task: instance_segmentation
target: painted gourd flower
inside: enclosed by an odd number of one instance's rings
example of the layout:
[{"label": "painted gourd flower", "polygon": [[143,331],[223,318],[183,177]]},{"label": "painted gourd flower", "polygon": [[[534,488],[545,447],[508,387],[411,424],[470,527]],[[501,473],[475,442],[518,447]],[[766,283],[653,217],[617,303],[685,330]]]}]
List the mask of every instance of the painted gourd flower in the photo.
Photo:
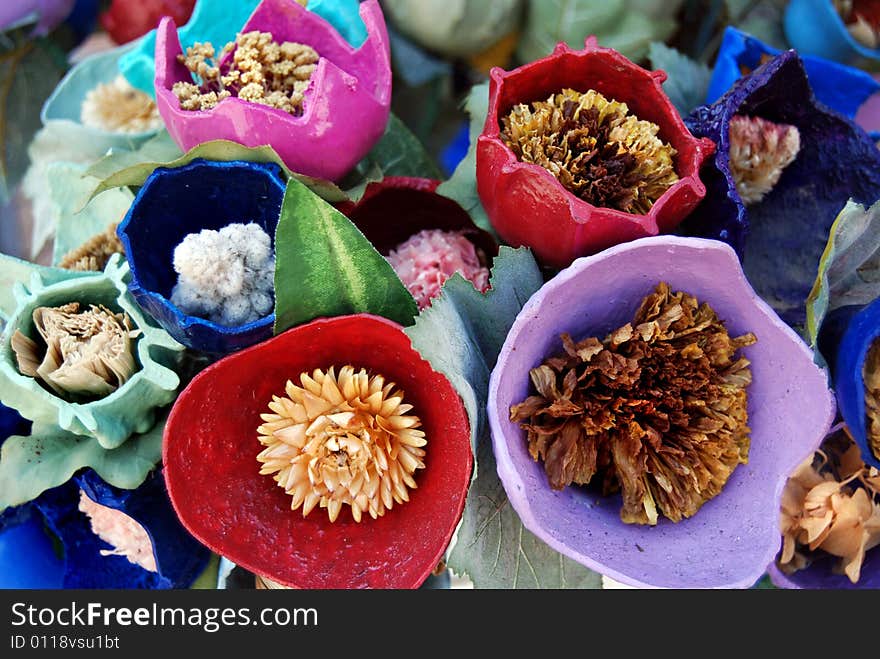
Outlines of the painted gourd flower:
[{"label": "painted gourd flower", "polygon": [[[461,516],[472,469],[469,425],[463,404],[451,384],[420,357],[399,325],[373,315],[352,315],[312,321],[216,362],[197,375],[176,401],[165,430],[163,456],[168,491],[181,522],[201,543],[272,584],[303,588],[418,588],[438,563]],[[400,469],[414,473],[415,489],[399,490],[408,479]],[[417,415],[420,425],[414,425],[408,415]],[[422,431],[414,434],[402,431],[407,427]]]},{"label": "painted gourd flower", "polygon": [[694,134],[710,138],[719,146],[710,166],[702,170],[707,190],[706,197],[681,227],[690,234],[719,239],[731,244],[742,256],[744,269],[756,290],[789,324],[803,324],[805,315],[804,304],[830,228],[839,211],[850,198],[863,203],[873,203],[880,194],[880,151],[861,129],[815,100],[802,62],[795,51],[786,51],[737,81],[716,103],[696,109],[685,121]]},{"label": "painted gourd flower", "polygon": [[[185,109],[176,93],[193,95],[194,78],[185,64],[174,21],[165,17],[158,30],[156,46],[156,97],[162,119],[176,143],[185,151],[209,140],[226,139],[251,147],[271,145],[291,170],[310,176],[332,180],[339,179],[366,154],[383,133],[390,113],[391,85],[390,57],[384,20],[377,0],[368,0],[360,5],[360,13],[369,36],[359,48],[353,48],[326,20],[289,0],[263,0],[242,28],[239,39],[251,39],[252,33],[271,34],[272,43],[246,44],[213,59],[195,61],[213,51],[202,48],[197,53],[188,49],[186,59],[202,73],[199,103],[184,101],[187,107],[206,109]],[[269,60],[276,49],[298,59],[303,48],[313,51],[318,63],[285,62],[298,81],[291,83]],[[281,103],[281,96],[297,96],[297,102]],[[248,73],[259,74],[256,81],[249,81]],[[216,94],[214,101],[206,102],[212,91]],[[212,45],[218,54],[223,44]],[[283,79],[284,88],[275,83]]]},{"label": "painted gourd flower", "polygon": [[[138,588],[161,589],[189,587],[206,566],[210,553],[190,536],[177,519],[168,499],[161,473],[156,472],[136,490],[122,490],[106,484],[92,470],[86,470],[66,483],[45,492],[32,502],[4,511],[0,516],[0,570],[10,582],[6,587],[39,588]],[[53,547],[53,539],[57,540],[60,556]]]},{"label": "painted gourd flower", "polygon": [[[280,167],[274,164],[206,161],[198,159],[178,168],[157,168],[145,181],[118,231],[131,267],[130,290],[137,302],[176,339],[188,347],[210,353],[228,353],[271,336],[274,318],[271,295],[273,268],[265,265],[274,260],[272,245],[285,189]],[[186,287],[176,268],[191,276]],[[188,314],[179,307],[190,302]],[[241,226],[256,224],[249,229]]]},{"label": "painted gourd flower", "polygon": [[873,589],[880,585],[880,552],[876,549],[880,542],[880,470],[866,465],[862,459],[862,452],[852,439],[845,425],[840,423],[832,431],[815,454],[799,466],[790,478],[783,493],[780,522],[783,539],[783,550],[769,568],[770,579],[777,587],[790,588]]},{"label": "painted gourd flower", "polygon": [[[595,38],[589,38],[581,52],[559,43],[552,55],[509,72],[496,68],[491,71],[489,111],[477,148],[477,181],[480,198],[495,229],[506,243],[531,247],[541,262],[562,268],[576,258],[624,241],[671,231],[697,204],[706,191],[699,177],[700,166],[715,146],[708,140],[698,140],[689,133],[660,86],[666,74],[644,70],[611,49],[598,47]],[[570,160],[557,162],[553,153],[561,151],[553,145],[564,138]],[[525,163],[509,145],[529,158]],[[535,106],[530,113],[523,103]]]},{"label": "painted gourd flower", "polygon": [[[819,57],[801,54],[802,61],[817,100],[850,119],[857,118],[858,110],[871,95],[880,91],[880,84],[865,71]],[[706,103],[711,104],[721,97],[741,77],[782,52],[729,25],[725,30],[723,40],[714,66]]]},{"label": "painted gourd flower", "polygon": [[877,341],[880,336],[880,300],[876,300],[851,317],[838,347],[834,367],[834,381],[840,412],[854,440],[859,447],[865,463],[876,468],[880,468],[880,373],[880,345]]},{"label": "painted gourd flower", "polygon": [[438,294],[444,281],[455,272],[459,272],[482,292],[488,288],[489,265],[499,249],[490,235],[476,226],[467,213],[458,203],[435,192],[440,182],[435,180],[405,177],[386,177],[381,181],[369,184],[359,202],[342,202],[338,207],[361,231],[375,248],[387,259],[422,309]]},{"label": "painted gourd flower", "polygon": [[[778,514],[780,493],[788,476],[818,445],[834,417],[834,403],[824,371],[814,364],[810,350],[749,287],[734,250],[717,241],[660,235],[616,246],[599,254],[578,260],[543,286],[522,309],[506,339],[490,381],[488,411],[499,475],[511,502],[525,526],[552,547],[588,567],[630,585],[664,587],[749,587],[760,578],[779,548]],[[731,338],[753,333],[756,341],[738,340],[739,356],[724,373],[723,393],[737,382],[745,383],[743,364],[747,362],[752,380],[747,389],[747,421],[750,432],[746,462],[737,456],[729,463],[719,454],[701,454],[674,447],[676,434],[648,432],[642,448],[630,447],[646,459],[649,452],[669,466],[664,487],[672,500],[683,491],[688,497],[709,487],[719,470],[733,471],[718,493],[687,518],[677,522],[659,518],[654,526],[623,523],[620,496],[603,496],[600,489],[571,486],[558,490],[551,488],[544,466],[530,455],[526,432],[511,418],[511,407],[527,399],[531,371],[563,350],[562,333],[577,339],[602,336],[624,325],[659,282],[666,282],[671,290],[686,292],[708,307],[699,307],[700,328],[708,327],[707,308],[723,319]],[[712,437],[726,417],[711,412],[712,420],[694,414],[692,431]],[[620,479],[648,478],[638,463]],[[680,430],[692,421],[672,414],[667,421]],[[641,423],[652,414],[647,407],[632,420]],[[565,436],[551,450],[567,450]],[[608,336],[612,346],[623,339],[616,332]],[[712,447],[726,451],[716,436]],[[702,344],[706,350],[718,348],[711,342]],[[688,358],[700,359],[691,346]],[[645,362],[641,376],[652,371]],[[714,475],[705,479],[707,467]]]},{"label": "painted gourd flower", "polygon": [[101,14],[99,18],[101,25],[116,43],[124,44],[134,40],[155,28],[163,16],[170,16],[178,23],[182,24],[188,22],[197,0],[112,0],[109,9]]},{"label": "painted gourd flower", "polygon": [[174,400],[179,382],[178,375],[171,369],[177,362],[183,348],[154,324],[135,302],[126,285],[130,267],[116,254],[101,273],[72,273],[59,281],[46,284],[39,273],[34,273],[28,287],[17,285],[15,291],[17,305],[4,331],[0,348],[0,400],[29,420],[63,429],[76,435],[93,436],[104,449],[112,449],[121,445],[134,433],[145,433],[154,423],[156,409]]},{"label": "painted gourd flower", "polygon": [[858,6],[871,4],[857,1],[848,2],[837,0],[791,0],[786,7],[783,24],[786,39],[792,47],[805,54],[814,55],[849,64],[858,65],[864,62],[880,58],[877,39],[878,16],[872,12]]},{"label": "painted gourd flower", "polygon": [[75,0],[24,0],[16,2],[5,2],[0,9],[0,32],[18,24],[35,13],[38,20],[34,30],[34,36],[45,36],[69,15],[73,8]]}]

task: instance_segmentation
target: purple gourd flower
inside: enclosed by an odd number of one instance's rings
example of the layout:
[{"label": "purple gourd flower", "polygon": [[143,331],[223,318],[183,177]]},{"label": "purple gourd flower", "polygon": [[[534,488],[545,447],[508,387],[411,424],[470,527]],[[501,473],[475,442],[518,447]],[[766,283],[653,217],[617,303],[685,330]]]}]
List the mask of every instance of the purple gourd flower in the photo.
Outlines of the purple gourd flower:
[{"label": "purple gourd flower", "polygon": [[[711,138],[718,146],[712,162],[702,171],[708,194],[681,227],[685,233],[723,240],[733,246],[742,257],[743,267],[756,291],[791,325],[804,324],[805,305],[830,228],[839,211],[849,199],[868,205],[880,198],[880,152],[868,135],[851,121],[816,101],[802,62],[795,51],[785,51],[741,79],[715,103],[696,109],[685,121],[694,135]],[[796,127],[800,136],[800,148],[794,161],[785,168],[772,190],[759,201],[746,206],[737,189],[732,171],[730,129],[733,118],[738,114]]]},{"label": "purple gourd flower", "polygon": [[[190,71],[176,59],[182,50],[174,21],[166,17],[159,25],[156,44],[156,98],[160,113],[171,136],[184,151],[207,141],[225,139],[251,147],[266,145],[272,146],[290,169],[302,174],[337,181],[360,160],[383,134],[390,112],[391,90],[390,52],[385,22],[377,0],[367,0],[360,5],[360,15],[367,29],[367,38],[361,46],[353,48],[328,21],[290,0],[262,0],[240,32],[270,32],[276,42],[298,42],[314,48],[320,58],[305,91],[301,115],[295,116],[282,110],[233,97],[225,98],[210,110],[183,110],[172,89],[176,82],[192,82]],[[232,54],[228,52],[220,61],[221,67]],[[214,44],[219,50],[224,44]]]},{"label": "purple gourd flower", "polygon": [[8,0],[0,4],[0,32],[17,24],[22,20],[32,15],[36,15],[37,23],[32,34],[36,36],[43,36],[47,34],[66,18],[74,8],[75,0],[23,0],[16,1]]},{"label": "purple gourd flower", "polygon": [[[830,426],[836,409],[825,371],[814,364],[811,351],[753,290],[746,279],[734,250],[720,241],[660,235],[621,244],[593,256],[580,258],[544,285],[523,307],[506,339],[490,381],[488,412],[499,476],[512,505],[528,529],[562,554],[628,585],[655,587],[748,587],[757,582],[780,547],[779,506],[783,487],[791,471],[816,449]],[[709,304],[725,323],[732,337],[753,331],[758,342],[741,350],[750,363],[753,379],[747,390],[751,441],[747,464],[739,464],[717,496],[707,501],[694,515],[675,524],[663,518],[653,527],[622,523],[619,495],[605,497],[580,486],[552,490],[542,465],[531,458],[525,433],[510,417],[510,407],[527,398],[530,370],[561,350],[560,334],[567,331],[575,341],[590,336],[601,336],[628,321],[644,296],[663,280],[674,290],[684,291]]]}]

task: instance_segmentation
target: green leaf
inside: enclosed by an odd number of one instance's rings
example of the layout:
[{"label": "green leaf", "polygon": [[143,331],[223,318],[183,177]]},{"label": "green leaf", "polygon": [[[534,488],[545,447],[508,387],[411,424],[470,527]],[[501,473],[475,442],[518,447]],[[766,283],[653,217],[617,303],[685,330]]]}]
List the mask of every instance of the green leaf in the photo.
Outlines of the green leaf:
[{"label": "green leaf", "polygon": [[212,553],[207,565],[203,571],[189,588],[193,590],[213,590],[217,589],[217,585],[219,569],[219,563],[220,559],[219,555]]},{"label": "green leaf", "polygon": [[607,0],[603,2],[596,2],[592,0],[529,0],[526,24],[517,49],[517,58],[523,62],[530,62],[549,55],[559,42],[566,42],[573,48],[578,49],[583,47],[585,37],[594,34],[598,36],[609,30],[623,18],[626,7],[626,0]]},{"label": "green leaf", "polygon": [[816,349],[821,326],[825,316],[838,308],[851,305],[865,305],[880,296],[880,201],[866,209],[861,205],[850,200],[838,215],[831,227],[828,242],[820,260],[817,277],[806,302],[807,312],[807,333],[811,346]]},{"label": "green leaf", "polygon": [[27,146],[41,126],[39,110],[64,74],[64,69],[52,55],[50,43],[46,39],[29,40],[22,32],[0,43],[0,204],[5,204],[10,195],[10,191],[17,185],[28,166]]},{"label": "green leaf", "polygon": [[497,474],[490,437],[482,437],[477,459],[480,466],[479,474],[470,487],[461,524],[447,564],[457,574],[467,575],[474,583],[475,588],[558,589],[601,589],[602,583],[601,576],[559,553],[524,528],[517,514],[509,502]]},{"label": "green leaf", "polygon": [[388,263],[348,218],[295,179],[288,181],[275,238],[276,252],[275,288],[276,294],[275,315],[275,334],[316,318],[361,313],[369,313],[389,318],[403,325],[411,324],[418,311],[415,301]]},{"label": "green leaf", "polygon": [[32,500],[43,492],[66,482],[81,468],[92,467],[102,479],[113,486],[125,489],[134,489],[144,481],[149,473],[161,460],[162,437],[165,423],[164,416],[146,433],[131,438],[120,447],[110,450],[102,448],[94,438],[74,435],[57,428],[34,426],[31,436],[11,436],[4,442],[0,451],[0,510]]},{"label": "green leaf", "polygon": [[442,175],[436,164],[418,139],[399,118],[392,114],[389,119],[382,137],[365,157],[356,166],[341,184],[347,195],[356,202],[363,194],[368,184],[386,177],[397,176],[418,177],[439,179]]},{"label": "green leaf", "polygon": [[413,345],[434,369],[444,374],[454,386],[463,400],[470,419],[472,441],[475,453],[479,438],[485,434],[487,426],[485,411],[487,401],[489,376],[508,332],[522,306],[543,283],[540,271],[530,251],[525,248],[515,249],[504,246],[494,260],[490,281],[491,289],[484,294],[477,291],[470,282],[457,273],[444,282],[441,294],[429,307],[423,310],[412,327],[405,330],[410,337]]},{"label": "green leaf", "polygon": [[272,162],[280,165],[288,177],[297,179],[323,198],[331,202],[345,201],[349,197],[338,187],[330,182],[294,173],[289,170],[275,151],[269,146],[250,148],[231,141],[217,140],[202,143],[183,155],[164,130],[135,151],[111,153],[91,167],[85,174],[98,179],[99,183],[91,193],[90,198],[112,188],[141,186],[157,167],[175,168],[188,164],[198,158],[216,161],[227,161]]},{"label": "green leaf", "polygon": [[707,94],[712,72],[706,65],[699,63],[676,50],[658,42],[650,43],[649,56],[653,68],[664,70],[667,74],[667,79],[663,84],[663,89],[682,116],[686,116],[694,109],[704,103]]},{"label": "green leaf", "polygon": [[489,83],[483,83],[472,87],[465,102],[465,109],[470,117],[470,144],[466,156],[458,165],[450,178],[439,186],[436,192],[455,201],[466,211],[477,226],[491,233],[495,234],[478,194],[476,180],[476,150],[477,140],[482,131],[488,113],[489,95]]},{"label": "green leaf", "polygon": [[69,163],[52,163],[48,168],[50,185],[48,192],[55,210],[56,218],[55,238],[53,248],[53,263],[57,264],[70,251],[77,248],[92,237],[105,231],[109,225],[121,221],[133,201],[134,195],[127,189],[123,188],[111,190],[90,202],[86,202],[90,193],[97,183],[97,179],[82,176],[86,167]]}]

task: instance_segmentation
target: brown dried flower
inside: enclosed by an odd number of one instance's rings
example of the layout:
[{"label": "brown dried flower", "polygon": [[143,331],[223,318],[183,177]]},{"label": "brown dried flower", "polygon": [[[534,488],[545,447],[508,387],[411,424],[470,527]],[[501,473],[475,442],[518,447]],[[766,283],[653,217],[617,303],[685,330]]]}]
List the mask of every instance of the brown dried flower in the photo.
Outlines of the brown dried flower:
[{"label": "brown dried flower", "polygon": [[141,332],[135,329],[126,313],[115,314],[103,306],[90,305],[90,310],[80,312],[80,303],[73,302],[59,307],[39,307],[33,311],[33,322],[42,340],[42,345],[16,330],[11,339],[11,346],[16,356],[20,373],[43,382],[60,396],[101,397],[110,394],[127,381],[137,368],[134,352],[134,340]]},{"label": "brown dried flower", "polygon": [[113,254],[125,252],[123,246],[116,233],[117,224],[113,223],[102,233],[94,236],[77,248],[67,253],[58,264],[61,268],[77,271],[102,271]]},{"label": "brown dried flower", "polygon": [[552,173],[566,189],[590,204],[633,213],[646,213],[661,195],[679,179],[672,163],[677,151],[657,137],[659,126],[629,114],[626,104],[608,99],[592,89],[583,94],[568,88],[544,101],[516,105],[502,121],[502,138],[521,161],[540,165]]},{"label": "brown dried flower", "polygon": [[632,321],[612,332],[602,341],[593,337],[575,343],[569,335],[562,334],[564,353],[551,357],[529,373],[537,394],[511,407],[510,418],[526,430],[531,456],[542,460],[552,489],[561,489],[570,484],[588,484],[598,475],[604,495],[622,489],[621,519],[628,523],[657,524],[658,511],[675,522],[695,514],[702,504],[718,494],[737,465],[747,462],[749,443],[746,387],[752,382],[748,359],[735,356],[736,351],[757,341],[752,333],[733,339],[710,306],[683,292],[673,292],[662,282],[642,302]]},{"label": "brown dried flower", "polygon": [[85,125],[107,131],[130,133],[142,132],[158,128],[163,124],[156,105],[150,96],[134,88],[120,74],[112,82],[98,85],[87,93],[81,107],[80,121]]},{"label": "brown dried flower", "polygon": [[[226,45],[219,58],[215,59],[215,48],[209,43],[197,43],[177,58],[202,82],[198,85],[188,82],[176,82],[173,90],[183,110],[210,110],[222,100],[231,96],[279,109],[296,116],[301,115],[304,93],[320,56],[308,45],[292,42],[275,43],[271,33],[253,31],[237,35],[236,41]],[[233,53],[231,60],[220,66],[219,59],[229,52]]]},{"label": "brown dried flower", "polygon": [[808,566],[822,552],[841,558],[836,568],[854,583],[858,582],[866,551],[880,544],[880,470],[864,465],[858,447],[845,431],[838,431],[827,438],[819,452],[799,466],[787,482],[781,501],[780,525],[783,536],[783,549],[778,560],[781,569],[789,574]]},{"label": "brown dried flower", "polygon": [[761,118],[735,115],[730,124],[730,168],[740,196],[746,206],[761,201],[773,188],[779,180],[784,169],[794,161],[800,148],[800,137],[798,129],[794,126],[774,123]]},{"label": "brown dried flower", "polygon": [[880,340],[874,340],[868,352],[863,367],[863,380],[865,384],[865,403],[867,419],[867,434],[870,447],[874,456],[880,459]]},{"label": "brown dried flower", "polygon": [[301,506],[304,518],[317,505],[327,509],[330,521],[336,520],[343,505],[350,505],[354,521],[360,522],[364,511],[375,519],[397,504],[409,501],[408,488],[417,488],[413,475],[416,469],[424,468],[426,439],[418,417],[408,414],[413,406],[403,403],[404,394],[380,375],[370,375],[363,369],[357,372],[349,365],[340,369],[338,379],[332,366],[326,373],[320,369],[300,375],[301,389],[288,380],[285,397],[274,396],[269,408],[274,413],[260,415],[264,422],[258,429],[260,443],[266,447],[256,458],[263,464],[259,474],[272,474],[275,481],[293,497],[291,507],[294,511]]}]

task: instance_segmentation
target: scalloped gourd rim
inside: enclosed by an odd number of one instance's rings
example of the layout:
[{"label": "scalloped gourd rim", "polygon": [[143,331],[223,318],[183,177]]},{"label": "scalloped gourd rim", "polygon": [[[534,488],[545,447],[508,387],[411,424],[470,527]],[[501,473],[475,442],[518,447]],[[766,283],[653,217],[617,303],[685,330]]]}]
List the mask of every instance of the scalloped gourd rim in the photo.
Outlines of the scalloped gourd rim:
[{"label": "scalloped gourd rim", "polygon": [[[343,70],[319,53],[319,61],[303,94],[302,114],[295,116],[280,109],[248,101],[232,96],[222,100],[211,110],[182,110],[174,93],[167,85],[180,81],[170,79],[156,67],[155,87],[157,96],[161,94],[169,105],[169,109],[180,117],[202,117],[214,114],[227,114],[222,110],[229,106],[241,105],[251,112],[266,113],[275,120],[281,120],[296,127],[312,123],[315,105],[308,102],[317,89],[321,87],[329,67],[336,69],[359,85],[357,76]],[[335,27],[324,18],[299,5],[300,9],[292,10],[306,12],[326,25],[328,38],[336,42],[337,46],[348,51],[354,58],[370,51],[385,52],[374,44],[376,27],[384,20],[377,0],[363,0],[358,10],[367,31],[367,37],[360,46],[354,47],[343,37]],[[380,107],[390,102],[391,90],[390,58],[385,54],[386,66],[376,68],[378,72],[384,74],[376,81],[375,92],[366,92]],[[173,39],[180,45],[178,29],[172,18],[166,16],[158,27],[156,46],[158,52],[160,41],[171,40],[169,45],[176,50]],[[248,17],[243,29],[249,25],[252,17]],[[220,61],[225,62],[230,55],[228,54]],[[260,10],[259,4],[253,13]]]},{"label": "scalloped gourd rim", "polygon": [[[131,280],[128,286],[132,293],[153,299],[155,303],[170,311],[180,328],[186,330],[194,326],[201,326],[216,334],[221,334],[228,337],[234,337],[247,335],[256,330],[260,330],[274,325],[275,319],[274,311],[268,315],[241,325],[231,326],[223,325],[198,316],[187,314],[164,296],[141,285],[137,272],[140,268],[131,268]],[[143,184],[122,222],[118,226],[117,233],[127,254],[132,254],[132,247],[127,229],[132,220],[134,210],[142,196],[147,194],[157,172],[161,174],[180,172],[186,174],[203,167],[214,167],[221,169],[241,167],[243,162],[250,166],[262,166],[267,177],[282,190],[282,196],[287,185],[282,176],[282,169],[274,163],[255,163],[244,161],[212,161],[199,158],[179,167],[157,167]],[[274,236],[271,236],[274,253]]]},{"label": "scalloped gourd rim", "polygon": [[[181,382],[175,372],[157,361],[151,354],[152,349],[182,350],[183,346],[175,341],[162,330],[150,324],[146,315],[131,297],[123,280],[129,265],[114,254],[104,272],[73,278],[45,286],[39,274],[34,272],[29,288],[16,283],[17,305],[3,333],[0,355],[10,366],[10,377],[21,388],[37,396],[57,410],[58,424],[63,429],[82,436],[70,427],[76,419],[91,432],[96,432],[90,410],[107,407],[128,396],[136,394],[139,383],[149,377],[148,382],[168,392],[174,392]],[[86,403],[77,403],[64,400],[43,387],[33,378],[20,374],[10,344],[12,334],[22,326],[22,314],[39,306],[47,291],[51,294],[71,292],[71,301],[78,301],[84,304],[82,290],[99,289],[115,291],[114,299],[119,308],[130,316],[142,334],[137,340],[138,370],[121,386],[106,396]],[[27,409],[22,409],[21,414],[27,418]]]},{"label": "scalloped gourd rim", "polygon": [[[738,257],[732,248],[725,243],[713,240],[672,236],[660,236],[644,238],[614,246],[598,254],[579,258],[544,285],[552,288],[582,276],[591,262],[606,260],[619,254],[661,244],[696,250],[711,249],[723,253],[730,264],[741,276],[735,283],[752,303],[756,311],[772,320],[778,318],[770,306],[754,292],[741,270]],[[506,492],[527,490],[508,451],[496,447],[508,445],[510,439],[499,425],[493,411],[498,407],[497,394],[501,369],[494,368],[490,378],[487,408],[498,472]],[[515,349],[520,329],[531,322],[533,317],[540,316],[541,307],[547,296],[537,294],[532,296],[519,313],[510,330],[500,352],[496,364],[504,363]],[[567,556],[568,545],[545,532],[526,506],[510,497],[511,503],[525,526],[554,549]],[[638,587],[656,588],[653,584],[642,582],[579,552],[582,559],[573,559],[622,583]],[[774,543],[754,563],[757,567],[753,574],[727,584],[718,584],[717,588],[748,587],[757,581],[778,552],[779,546]],[[773,492],[774,501],[779,501],[788,477],[802,461],[803,457],[781,467]],[[774,322],[779,331],[796,344],[809,362],[813,363],[813,354],[796,333],[784,323]],[[835,409],[833,393],[829,390],[830,411],[827,426],[831,424]],[[818,437],[812,450],[817,448],[825,433]],[[501,478],[501,464],[506,467],[506,475]]]},{"label": "scalloped gourd rim", "polygon": [[[706,195],[706,187],[699,177],[702,165],[715,149],[715,143],[709,138],[697,138],[688,129],[679,113],[673,107],[669,115],[672,125],[683,135],[685,140],[695,145],[693,161],[685,163],[693,172],[675,182],[655,201],[648,213],[642,214],[629,213],[612,208],[595,206],[581,199],[566,189],[556,177],[541,165],[521,161],[500,137],[500,125],[498,116],[492,116],[493,105],[490,100],[489,110],[482,132],[478,139],[498,143],[509,157],[503,166],[506,173],[521,169],[542,179],[544,184],[565,197],[572,212],[572,219],[579,224],[585,224],[593,211],[600,211],[620,220],[656,234],[660,231],[655,218],[678,190],[689,188],[700,200]],[[584,58],[602,54],[613,58],[616,66],[631,69],[652,85],[655,93],[666,97],[661,84],[668,78],[664,70],[649,71],[635,64],[614,49],[599,47],[595,35],[585,38],[585,49],[581,51],[573,49],[564,42],[558,43],[551,54],[543,58],[508,71],[496,66],[490,72],[491,81],[497,90],[509,78],[516,78],[525,69],[552,65],[552,58],[559,55],[572,55]],[[677,161],[676,174],[681,165]],[[497,104],[499,113],[501,104]],[[501,92],[496,91],[496,98]]]}]

